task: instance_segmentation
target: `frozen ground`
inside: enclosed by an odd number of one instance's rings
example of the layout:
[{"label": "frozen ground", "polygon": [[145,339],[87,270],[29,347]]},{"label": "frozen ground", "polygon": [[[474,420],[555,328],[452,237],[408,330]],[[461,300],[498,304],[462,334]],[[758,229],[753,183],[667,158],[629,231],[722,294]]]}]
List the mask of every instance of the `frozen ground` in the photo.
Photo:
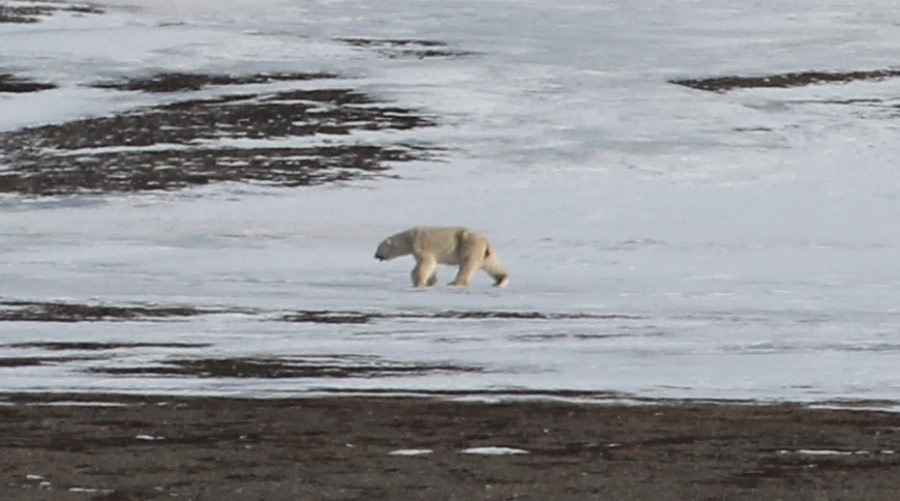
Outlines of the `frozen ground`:
[{"label": "frozen ground", "polygon": [[[17,302],[123,307],[186,307],[200,310],[187,316],[67,322],[8,320],[0,323],[0,391],[101,391],[269,396],[368,391],[421,393],[550,395],[591,398],[692,398],[848,402],[897,408],[900,401],[900,140],[900,78],[709,93],[669,83],[670,79],[895,69],[900,56],[900,13],[892,0],[811,2],[671,1],[460,2],[370,1],[163,2],[99,1],[103,14],[61,10],[32,23],[0,23],[0,72],[58,87],[40,92],[0,95],[0,131],[120,112],[169,100],[171,96],[88,87],[97,80],[142,77],[161,72],[247,74],[263,72],[331,72],[356,89],[439,118],[439,127],[270,140],[283,145],[412,143],[441,148],[439,159],[396,163],[389,177],[297,188],[230,182],[174,191],[37,197],[11,193],[0,197],[0,300],[15,310]],[[512,276],[508,289],[492,289],[485,275],[470,289],[409,289],[410,261],[375,262],[374,247],[383,236],[420,223],[469,225],[490,234]],[[457,53],[452,57],[405,57],[390,40],[438,41]],[[280,367],[288,372],[186,370],[197,360]],[[266,139],[227,142],[236,149],[272,146]],[[323,82],[281,83],[271,88],[313,88]],[[225,94],[211,87],[196,94],[206,97]],[[453,276],[448,269],[438,271],[442,284]],[[14,168],[0,156],[0,172]]]}]

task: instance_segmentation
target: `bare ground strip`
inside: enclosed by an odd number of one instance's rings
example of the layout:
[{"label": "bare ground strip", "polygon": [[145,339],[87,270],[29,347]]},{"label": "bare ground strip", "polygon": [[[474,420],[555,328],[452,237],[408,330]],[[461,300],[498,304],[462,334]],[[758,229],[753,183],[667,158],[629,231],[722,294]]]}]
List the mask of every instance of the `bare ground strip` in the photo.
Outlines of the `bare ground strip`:
[{"label": "bare ground strip", "polygon": [[209,358],[181,358],[164,361],[158,364],[149,366],[105,367],[92,368],[89,372],[122,376],[147,375],[204,378],[254,378],[271,379],[294,378],[377,378],[442,373],[481,372],[480,367],[446,364],[398,362],[372,356],[347,355],[327,356],[257,357]]},{"label": "bare ground strip", "polygon": [[846,83],[855,81],[880,80],[900,77],[900,69],[890,68],[886,69],[838,72],[814,71],[791,72],[779,74],[752,76],[726,76],[703,78],[675,79],[670,81],[671,83],[688,87],[694,89],[722,93],[739,89],[764,88],[788,88],[830,83]]},{"label": "bare ground strip", "polygon": [[67,302],[37,301],[0,300],[0,322],[79,322],[141,320],[157,320],[171,318],[181,318],[205,314],[222,312],[222,310],[203,309],[185,306],[133,305],[123,306],[96,304],[83,304]]},{"label": "bare ground strip", "polygon": [[77,3],[42,1],[38,2],[21,1],[14,4],[0,5],[0,23],[13,23],[22,24],[39,22],[42,18],[50,16],[58,12],[68,12],[82,15],[85,14],[101,14],[105,11],[95,6],[87,3]]},{"label": "bare ground strip", "polygon": [[[541,401],[484,404],[433,399],[353,398],[274,400],[62,394],[4,394],[0,414],[5,467],[0,470],[0,497],[7,499],[46,499],[48,495],[103,499],[486,499],[781,499],[894,499],[900,486],[900,422],[897,414],[866,411],[813,410],[794,405],[713,405],[698,403],[636,405],[598,405]],[[529,453],[515,456],[474,456],[460,451],[474,447],[513,447]],[[403,456],[393,452],[410,449],[428,451],[425,455]]]},{"label": "bare ground strip", "polygon": [[27,93],[56,88],[55,84],[44,82],[38,82],[30,80],[10,74],[0,74],[0,93]]},{"label": "bare ground strip", "polygon": [[319,309],[297,310],[271,316],[271,312],[246,308],[206,308],[190,306],[151,304],[114,305],[110,304],[90,304],[61,301],[32,301],[9,299],[0,299],[0,321],[61,322],[131,321],[186,318],[204,315],[235,313],[259,317],[261,321],[274,319],[278,321],[301,323],[344,324],[366,324],[388,319],[483,320],[489,319],[502,320],[548,321],[585,320],[638,320],[644,317],[615,313],[561,312],[543,312],[528,310],[468,310],[404,311],[384,312],[360,310],[323,310]]},{"label": "bare ground strip", "polygon": [[[433,157],[438,149],[426,144],[338,140],[359,131],[404,130],[437,125],[436,117],[382,101],[352,88],[329,88],[262,91],[257,84],[330,79],[335,75],[318,73],[259,74],[238,76],[165,73],[141,79],[97,82],[96,86],[113,90],[161,93],[185,93],[185,98],[166,104],[108,116],[86,118],[0,134],[0,159],[7,166],[0,174],[0,192],[42,196],[47,195],[168,190],[225,181],[248,182],[289,187],[304,186],[386,175],[392,163]],[[221,95],[197,97],[190,92],[216,85]]]}]

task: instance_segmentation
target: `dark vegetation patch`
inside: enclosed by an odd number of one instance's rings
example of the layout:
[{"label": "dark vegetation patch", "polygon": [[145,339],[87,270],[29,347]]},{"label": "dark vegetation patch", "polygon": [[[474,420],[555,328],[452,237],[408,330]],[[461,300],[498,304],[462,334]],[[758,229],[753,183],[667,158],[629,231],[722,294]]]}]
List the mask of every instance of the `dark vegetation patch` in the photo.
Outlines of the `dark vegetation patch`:
[{"label": "dark vegetation patch", "polygon": [[39,21],[41,17],[49,16],[57,12],[68,12],[80,14],[102,14],[103,10],[89,4],[77,3],[68,4],[64,3],[34,2],[20,2],[16,5],[0,5],[0,23],[34,23]]},{"label": "dark vegetation patch", "polygon": [[421,364],[397,362],[374,357],[348,355],[344,356],[272,357],[213,358],[180,359],[172,360],[156,366],[93,368],[91,372],[115,375],[148,375],[177,376],[203,378],[259,378],[270,379],[293,378],[354,378],[385,377],[434,373],[480,372],[481,368],[457,366],[446,364]]},{"label": "dark vegetation patch", "polygon": [[16,77],[10,74],[0,74],[0,93],[26,93],[33,92],[55,88],[56,86],[50,83],[36,82]]},{"label": "dark vegetation patch", "polygon": [[[211,314],[236,313],[251,315],[266,315],[265,311],[251,309],[233,308],[222,309],[185,306],[85,304],[64,302],[7,300],[0,300],[0,322],[8,321],[63,322],[99,321],[151,320],[192,317]],[[385,319],[439,319],[481,320],[496,319],[547,321],[588,320],[638,320],[644,317],[619,314],[603,314],[568,312],[508,311],[473,310],[469,311],[457,310],[410,312],[377,312],[346,310],[299,310],[279,315],[276,319],[284,322],[338,324],[366,324]],[[112,349],[122,347],[156,347],[164,345],[149,343],[108,344],[104,343],[75,343],[83,348],[74,348],[72,343],[32,343],[15,346],[24,347],[39,347],[52,349],[58,345],[59,349]],[[186,347],[201,347],[205,345],[177,344]]]},{"label": "dark vegetation patch", "polygon": [[[522,388],[474,389],[450,390],[440,389],[434,390],[420,389],[412,390],[401,388],[368,388],[364,390],[348,388],[330,388],[320,388],[331,395],[348,396],[363,394],[380,397],[391,397],[402,394],[441,399],[454,399],[462,397],[469,398],[476,402],[480,399],[490,402],[506,400],[511,401],[547,401],[556,399],[569,400],[580,400],[598,403],[626,400],[651,404],[657,404],[664,401],[660,399],[637,397],[629,393],[609,391],[553,390],[546,391]],[[682,404],[680,399],[664,400],[668,404]],[[740,401],[731,400],[720,403],[733,404]]]},{"label": "dark vegetation patch", "polygon": [[126,348],[130,349],[135,348],[204,348],[212,346],[212,344],[206,343],[146,343],[142,342],[130,343],[94,342],[28,342],[4,345],[11,348],[29,348],[42,349],[56,351],[97,351],[112,350]]},{"label": "dark vegetation patch", "polygon": [[147,78],[98,82],[93,87],[120,90],[159,93],[186,91],[194,91],[211,86],[263,84],[281,81],[301,81],[334,78],[338,78],[336,74],[324,73],[265,73],[250,75],[221,75],[178,73],[161,73]]},{"label": "dark vegetation patch", "polygon": [[[208,98],[190,99],[110,116],[83,119],[0,134],[0,153],[9,167],[0,174],[0,191],[34,195],[54,195],[84,192],[126,192],[176,189],[215,182],[234,181],[253,182],[291,187],[312,185],[384,175],[389,163],[430,157],[435,149],[399,143],[385,145],[330,142],[307,146],[235,145],[234,140],[309,138],[315,136],[346,136],[356,131],[403,130],[436,125],[436,121],[415,111],[379,102],[364,93],[344,88],[263,92],[244,88],[242,92]],[[328,74],[263,74],[239,77],[210,75],[166,74],[145,79],[97,84],[113,88],[165,92],[201,88],[207,85],[238,86],[280,80],[306,80],[332,76]]]},{"label": "dark vegetation patch", "polygon": [[79,304],[75,303],[12,301],[0,301],[0,322],[5,321],[64,322],[144,320],[186,317],[218,312],[214,310],[203,310],[191,307],[141,306],[119,306]]},{"label": "dark vegetation patch", "polygon": [[641,317],[627,315],[613,314],[564,313],[547,313],[530,311],[458,311],[450,310],[433,314],[433,318],[483,319],[509,319],[532,320],[569,320],[592,319],[602,320],[623,319],[640,319]]},{"label": "dark vegetation patch", "polygon": [[0,368],[8,368],[23,367],[40,366],[50,364],[56,364],[88,359],[81,357],[4,357],[0,359]]},{"label": "dark vegetation patch", "polygon": [[366,324],[378,319],[385,318],[386,314],[362,312],[346,311],[314,310],[306,310],[283,315],[282,320],[289,322],[308,323],[349,324]]},{"label": "dark vegetation patch", "polygon": [[448,58],[454,58],[473,55],[469,52],[450,48],[447,44],[438,41],[407,39],[391,39],[348,37],[342,37],[337,40],[356,47],[375,50],[380,54],[388,58],[405,59]]},{"label": "dark vegetation patch", "polygon": [[626,319],[640,319],[641,317],[617,314],[561,313],[548,313],[532,311],[473,311],[451,310],[432,312],[401,312],[393,313],[354,311],[305,310],[287,314],[282,317],[283,321],[294,322],[349,324],[364,324],[383,319],[467,319],[479,320],[490,319],[531,320],[577,320],[588,319],[603,320]]},{"label": "dark vegetation patch", "polygon": [[695,89],[722,93],[736,89],[761,88],[787,88],[829,83],[844,83],[865,80],[876,80],[900,77],[900,69],[884,69],[880,70],[841,72],[797,72],[760,76],[729,76],[694,79],[677,79],[669,82]]}]

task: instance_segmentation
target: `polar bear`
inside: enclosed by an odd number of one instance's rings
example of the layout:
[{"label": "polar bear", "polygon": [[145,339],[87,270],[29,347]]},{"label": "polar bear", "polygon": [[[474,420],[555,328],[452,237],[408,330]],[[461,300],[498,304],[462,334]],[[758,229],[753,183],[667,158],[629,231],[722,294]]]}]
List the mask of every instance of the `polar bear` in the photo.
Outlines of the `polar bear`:
[{"label": "polar bear", "polygon": [[417,226],[388,237],[379,244],[375,253],[375,258],[383,261],[410,254],[416,259],[416,265],[411,274],[412,282],[415,287],[432,286],[437,282],[436,267],[437,263],[460,266],[455,278],[449,285],[460,286],[467,286],[477,269],[483,269],[494,278],[494,286],[503,287],[508,283],[508,274],[502,267],[492,246],[485,236],[464,227],[441,227]]}]

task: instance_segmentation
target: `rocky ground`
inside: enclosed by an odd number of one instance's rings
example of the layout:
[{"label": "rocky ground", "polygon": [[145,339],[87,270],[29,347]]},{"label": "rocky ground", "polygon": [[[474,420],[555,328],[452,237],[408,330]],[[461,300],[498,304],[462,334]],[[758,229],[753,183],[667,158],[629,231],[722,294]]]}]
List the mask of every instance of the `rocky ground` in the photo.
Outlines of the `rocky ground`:
[{"label": "rocky ground", "polygon": [[[416,398],[343,398],[264,400],[95,395],[10,395],[2,397],[0,449],[0,499],[345,499],[849,499],[894,500],[900,485],[900,415],[862,410],[815,410],[793,405],[744,405],[676,402],[634,406],[544,402],[478,403]],[[478,447],[501,447],[518,454],[490,455],[463,452]]]}]

